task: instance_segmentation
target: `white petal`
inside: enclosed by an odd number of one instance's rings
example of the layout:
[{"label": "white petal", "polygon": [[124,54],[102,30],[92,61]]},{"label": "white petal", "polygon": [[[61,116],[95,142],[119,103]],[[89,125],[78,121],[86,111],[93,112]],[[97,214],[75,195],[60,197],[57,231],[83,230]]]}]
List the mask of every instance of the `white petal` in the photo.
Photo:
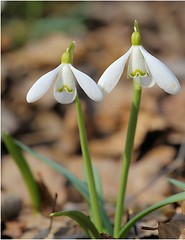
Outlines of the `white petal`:
[{"label": "white petal", "polygon": [[47,73],[38,79],[31,88],[27,94],[26,99],[28,103],[34,102],[36,101],[44,95],[48,90],[52,83],[55,79],[56,75],[57,75],[59,70],[61,66],[61,63],[58,67],[51,71]]},{"label": "white petal", "polygon": [[72,71],[71,72],[70,64],[62,64],[62,67],[60,69],[56,78],[56,82],[54,88],[55,86],[55,90],[60,92],[62,88],[64,88],[64,92],[65,90],[69,92],[73,90],[74,88],[75,90],[75,83],[76,79]]},{"label": "white petal", "polygon": [[57,76],[54,88],[54,96],[57,101],[62,104],[67,104],[73,102],[76,96],[76,89],[75,82],[76,80],[74,75],[72,71],[71,72],[70,64],[62,64],[62,66]]},{"label": "white petal", "polygon": [[139,85],[146,88],[150,88],[154,86],[155,82],[152,76],[148,76],[144,77],[137,76],[134,78]]},{"label": "white petal", "polygon": [[141,45],[140,48],[140,49],[144,57],[152,76],[157,84],[168,93],[173,94],[177,94],[180,90],[180,85],[176,77],[175,76],[167,66],[147,52]]},{"label": "white petal", "polygon": [[145,77],[146,76],[149,74],[149,70],[147,66],[144,58],[139,47],[140,46],[133,46],[132,49],[131,53],[129,58],[128,67],[127,75],[132,78],[136,77],[137,76]]},{"label": "white petal", "polygon": [[125,54],[111,64],[104,72],[100,78],[98,82],[98,84],[104,92],[104,94],[110,93],[117,84],[124,70],[125,66],[126,63],[132,49],[132,46]]},{"label": "white petal", "polygon": [[84,73],[78,70],[71,65],[70,66],[70,67],[80,86],[84,91],[92,100],[97,101],[101,101],[103,99],[103,95],[99,87],[94,80]]},{"label": "white petal", "polygon": [[72,92],[68,92],[64,91],[60,92],[56,91],[54,87],[54,96],[57,102],[61,103],[62,104],[68,104],[73,102],[76,96],[76,87],[75,87]]}]

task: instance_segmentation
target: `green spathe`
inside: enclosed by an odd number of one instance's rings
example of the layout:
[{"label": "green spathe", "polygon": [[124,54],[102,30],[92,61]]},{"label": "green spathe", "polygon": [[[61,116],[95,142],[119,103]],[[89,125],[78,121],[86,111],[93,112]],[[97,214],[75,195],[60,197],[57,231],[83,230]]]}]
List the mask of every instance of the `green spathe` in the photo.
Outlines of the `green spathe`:
[{"label": "green spathe", "polygon": [[133,46],[137,46],[141,45],[141,37],[139,29],[139,26],[137,20],[135,20],[134,25],[134,31],[131,36],[131,42]]},{"label": "green spathe", "polygon": [[66,64],[72,64],[73,62],[73,53],[75,46],[75,41],[73,41],[63,54],[61,58],[61,63]]}]

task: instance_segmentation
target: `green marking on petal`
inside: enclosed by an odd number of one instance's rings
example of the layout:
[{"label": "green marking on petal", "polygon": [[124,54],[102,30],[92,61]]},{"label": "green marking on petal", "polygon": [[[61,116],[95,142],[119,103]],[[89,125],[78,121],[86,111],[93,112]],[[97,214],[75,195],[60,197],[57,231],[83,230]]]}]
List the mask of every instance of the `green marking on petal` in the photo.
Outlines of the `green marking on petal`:
[{"label": "green marking on petal", "polygon": [[142,72],[141,70],[137,69],[133,72],[128,74],[130,75],[129,76],[133,78],[138,76],[143,77],[147,76],[149,74],[146,72]]},{"label": "green marking on petal", "polygon": [[61,88],[56,90],[61,93],[61,92],[65,91],[70,93],[74,91],[71,89],[66,85],[65,85]]}]

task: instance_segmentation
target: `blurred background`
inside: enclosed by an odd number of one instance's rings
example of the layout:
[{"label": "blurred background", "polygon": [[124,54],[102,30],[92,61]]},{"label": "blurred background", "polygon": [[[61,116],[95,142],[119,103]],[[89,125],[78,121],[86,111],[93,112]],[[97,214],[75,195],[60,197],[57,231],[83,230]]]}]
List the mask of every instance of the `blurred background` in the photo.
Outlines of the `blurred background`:
[{"label": "blurred background", "polygon": [[[179,190],[172,188],[166,179],[167,175],[183,181],[185,180],[184,148],[185,128],[185,18],[185,2],[93,2],[17,1],[1,1],[1,51],[2,61],[1,65],[2,116],[2,130],[7,131],[16,138],[43,154],[62,164],[82,179],[82,162],[75,108],[74,104],[62,105],[54,100],[52,87],[44,97],[31,105],[26,102],[26,94],[34,82],[45,73],[53,69],[60,64],[60,56],[74,39],[76,45],[74,59],[74,66],[89,75],[97,82],[104,70],[115,60],[126,52],[130,47],[130,37],[133,30],[133,25],[135,18],[139,21],[142,38],[142,44],[146,50],[162,61],[172,70],[179,80],[182,88],[181,92],[175,96],[169,95],[157,86],[150,89],[143,89],[143,93],[131,169],[129,176],[126,202],[128,206],[145,207]],[[87,98],[84,92],[79,88],[79,93],[82,103],[93,162],[99,171],[103,182],[103,189],[106,201],[114,207],[118,187],[122,154],[124,146],[132,95],[132,80],[128,79],[125,71],[116,88],[100,103],[96,103]],[[58,174],[38,160],[26,155],[29,163],[36,177],[41,176],[51,195],[58,192],[58,202],[63,209],[69,202],[78,203],[82,201],[81,197],[75,192],[62,176]],[[25,205],[31,203],[25,187],[18,170],[2,143],[2,185],[3,193],[17,195]],[[14,187],[16,182],[19,188]],[[147,187],[147,183],[151,184]]]}]

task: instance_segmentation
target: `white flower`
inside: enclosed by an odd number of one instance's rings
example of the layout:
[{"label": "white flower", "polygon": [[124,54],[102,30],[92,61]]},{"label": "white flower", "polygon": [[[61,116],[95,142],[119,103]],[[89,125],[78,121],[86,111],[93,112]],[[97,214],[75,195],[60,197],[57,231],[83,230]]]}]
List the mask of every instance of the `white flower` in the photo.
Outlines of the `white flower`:
[{"label": "white flower", "polygon": [[59,103],[66,104],[73,102],[76,96],[77,92],[76,87],[76,82],[75,84],[76,80],[80,86],[86,93],[90,98],[96,101],[100,101],[103,97],[101,91],[97,85],[94,80],[84,73],[78,70],[68,63],[63,63],[58,66],[58,67],[39,78],[31,88],[28,93],[26,99],[28,103],[34,102],[41,98],[48,90],[54,81],[55,81],[54,90],[54,96],[55,98]]},{"label": "white flower", "polygon": [[130,49],[121,57],[111,64],[105,71],[99,79],[98,84],[101,88],[104,94],[110,93],[118,82],[124,70],[127,61],[128,59],[128,64],[127,77],[134,78],[137,83],[143,87],[147,88],[151,87],[156,83],[157,85],[168,93],[173,94],[177,94],[180,90],[180,85],[177,79],[173,73],[167,68],[167,66],[147,52],[140,43],[141,42],[140,35],[137,28],[132,36],[132,45]]}]

